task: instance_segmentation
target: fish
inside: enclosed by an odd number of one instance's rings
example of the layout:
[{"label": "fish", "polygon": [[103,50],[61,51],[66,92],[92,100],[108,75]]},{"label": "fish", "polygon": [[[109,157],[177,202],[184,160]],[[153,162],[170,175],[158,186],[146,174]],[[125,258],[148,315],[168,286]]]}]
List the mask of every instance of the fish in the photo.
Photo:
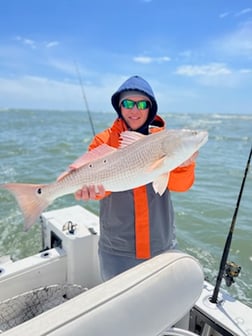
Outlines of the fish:
[{"label": "fish", "polygon": [[64,172],[52,183],[46,184],[8,183],[0,185],[0,188],[4,189],[12,193],[15,198],[24,217],[24,230],[28,231],[43,211],[56,199],[65,195],[73,193],[85,186],[93,186],[103,185],[106,191],[117,192],[128,190],[151,183],[155,192],[162,196],[166,189],[168,184],[170,172],[171,171],[185,162],[207,142],[208,138],[208,132],[186,129],[166,129],[147,135],[143,135],[137,132],[129,131],[122,132],[120,136],[120,147],[116,148],[103,144],[92,150],[85,153],[71,164],[68,170]]}]

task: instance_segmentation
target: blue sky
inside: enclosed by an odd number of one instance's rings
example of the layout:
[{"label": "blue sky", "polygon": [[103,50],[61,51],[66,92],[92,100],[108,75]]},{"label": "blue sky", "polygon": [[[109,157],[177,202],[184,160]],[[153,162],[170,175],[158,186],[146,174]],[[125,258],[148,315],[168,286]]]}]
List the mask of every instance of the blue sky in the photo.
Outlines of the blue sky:
[{"label": "blue sky", "polygon": [[231,113],[252,114],[252,4],[251,0],[94,0],[0,0],[0,108],[29,108],[74,110],[86,109],[77,73],[80,73],[90,110],[97,112],[112,111],[110,100],[111,95],[125,79],[136,73],[150,82],[159,103],[159,112],[180,113]]}]

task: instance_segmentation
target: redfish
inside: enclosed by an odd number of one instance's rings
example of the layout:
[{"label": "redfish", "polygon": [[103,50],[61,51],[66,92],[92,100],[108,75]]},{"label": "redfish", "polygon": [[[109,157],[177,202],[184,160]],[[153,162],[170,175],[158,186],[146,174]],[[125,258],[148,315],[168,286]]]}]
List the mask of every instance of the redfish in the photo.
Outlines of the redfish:
[{"label": "redfish", "polygon": [[73,193],[85,186],[96,185],[103,185],[106,191],[116,192],[123,191],[138,187],[152,182],[153,187],[156,193],[162,195],[167,187],[169,179],[169,172],[182,164],[187,160],[207,142],[209,134],[205,131],[197,131],[185,129],[163,130],[146,136],[132,131],[127,131],[122,133],[120,147],[117,149],[104,144],[91,151],[87,152],[73,163],[68,171],[64,173],[54,182],[50,184],[31,184],[13,183],[1,184],[0,187],[7,190],[13,194],[23,214],[25,223],[25,231],[31,227],[42,212],[56,199],[64,195]]}]

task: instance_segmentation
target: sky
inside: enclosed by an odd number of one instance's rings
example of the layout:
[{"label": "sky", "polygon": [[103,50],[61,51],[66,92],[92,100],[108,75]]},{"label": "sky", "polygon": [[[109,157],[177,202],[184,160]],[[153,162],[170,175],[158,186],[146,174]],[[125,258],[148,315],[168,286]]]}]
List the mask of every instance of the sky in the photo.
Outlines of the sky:
[{"label": "sky", "polygon": [[152,87],[159,105],[159,113],[177,113],[252,114],[252,0],[87,0],[0,0],[0,109],[13,108],[75,110],[87,110],[98,112],[112,112],[111,96],[126,79],[133,75],[140,75],[149,82]]}]

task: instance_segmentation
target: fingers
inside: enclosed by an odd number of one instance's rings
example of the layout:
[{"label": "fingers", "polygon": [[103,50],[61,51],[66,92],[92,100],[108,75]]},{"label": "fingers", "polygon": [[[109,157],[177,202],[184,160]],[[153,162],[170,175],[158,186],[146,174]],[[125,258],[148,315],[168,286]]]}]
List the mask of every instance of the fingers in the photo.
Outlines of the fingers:
[{"label": "fingers", "polygon": [[104,185],[100,185],[94,186],[96,185],[91,185],[89,186],[83,186],[83,188],[79,190],[75,193],[75,198],[78,200],[85,200],[83,201],[91,200],[95,200],[97,196],[99,196],[101,197],[105,195],[105,190],[103,186]]},{"label": "fingers", "polygon": [[106,191],[103,185],[99,185],[97,186],[98,188],[98,192],[99,196],[105,196]]},{"label": "fingers", "polygon": [[80,200],[82,197],[82,190],[78,190],[77,193],[76,191],[74,195],[76,200]]}]

